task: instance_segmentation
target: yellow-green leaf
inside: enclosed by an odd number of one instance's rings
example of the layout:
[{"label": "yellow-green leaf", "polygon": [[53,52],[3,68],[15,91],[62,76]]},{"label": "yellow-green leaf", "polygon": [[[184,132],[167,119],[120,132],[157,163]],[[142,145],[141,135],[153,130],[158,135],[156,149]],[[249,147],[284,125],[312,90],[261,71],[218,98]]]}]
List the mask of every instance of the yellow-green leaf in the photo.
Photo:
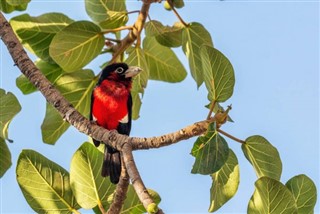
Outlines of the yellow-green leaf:
[{"label": "yellow-green leaf", "polygon": [[63,70],[67,72],[71,72],[82,68],[90,62],[94,58],[99,55],[104,45],[104,37],[101,31],[100,27],[91,22],[87,21],[79,21],[73,23],[66,27],[55,35],[50,45],[49,50],[50,55],[53,59]]},{"label": "yellow-green leaf", "polygon": [[286,186],[291,192],[292,193],[295,200],[298,211],[298,214],[313,214],[314,212],[314,208],[317,201],[317,191],[316,187],[314,183],[308,176],[301,174],[302,175],[295,176],[289,180],[287,181]]},{"label": "yellow-green leaf", "polygon": [[252,136],[247,138],[245,142],[241,147],[243,151],[245,156],[252,165],[258,177],[259,178],[265,176],[267,176],[276,180],[280,180],[282,169],[282,163],[278,152],[276,148],[269,143],[264,137],[260,136]]},{"label": "yellow-green leaf", "polygon": [[229,155],[227,160],[220,170],[215,173],[211,175],[212,179],[212,185],[210,191],[210,202],[209,212],[213,212],[217,210],[221,207],[235,195],[237,191],[239,184],[240,178],[239,171],[239,167],[237,158],[233,151],[229,148]]},{"label": "yellow-green leaf", "polygon": [[115,185],[113,185],[108,177],[101,177],[101,169],[103,161],[103,155],[93,144],[86,142],[77,150],[73,156],[71,163],[70,173],[70,177],[71,187],[78,202],[83,208],[88,209],[93,208],[98,205],[102,205],[107,199],[110,194],[112,194],[115,189]]},{"label": "yellow-green leaf", "polygon": [[219,102],[223,102],[230,98],[233,93],[234,86],[235,82],[234,71],[232,66],[230,62],[221,52],[214,48],[210,46],[203,45],[200,50],[201,50],[200,55],[201,55],[203,71],[203,76],[205,84],[209,93],[207,98],[211,101]]},{"label": "yellow-green leaf", "polygon": [[42,155],[32,150],[23,150],[18,159],[16,171],[18,183],[25,198],[28,203],[33,210],[38,213],[72,213],[80,207],[76,201],[71,189],[69,179],[69,173],[63,168],[57,164],[51,161]]},{"label": "yellow-green leaf", "polygon": [[50,62],[53,62],[49,54],[49,46],[54,36],[60,31],[74,21],[65,15],[61,13],[47,13],[37,17],[33,17],[27,14],[20,15],[15,17],[10,20],[10,23],[23,45],[31,52],[43,60]]},{"label": "yellow-green leaf", "polygon": [[[17,5],[11,4],[7,1],[11,1],[11,3],[15,3],[13,1],[15,0],[1,0],[0,3],[0,11],[4,12],[5,13],[10,13],[14,11],[22,11],[26,10],[27,7],[29,2],[31,1],[29,0],[17,0],[22,3],[20,4],[15,4]],[[24,2],[26,3],[23,3]]]},{"label": "yellow-green leaf", "polygon": [[12,163],[11,158],[11,154],[9,149],[4,139],[0,137],[0,170],[0,178],[4,175],[7,170],[11,167]]},{"label": "yellow-green leaf", "polygon": [[290,191],[283,184],[278,181],[268,177],[260,177],[255,183],[255,189],[254,193],[251,198],[248,205],[248,214],[280,214],[278,213],[287,214],[297,214],[297,209],[294,198]]}]

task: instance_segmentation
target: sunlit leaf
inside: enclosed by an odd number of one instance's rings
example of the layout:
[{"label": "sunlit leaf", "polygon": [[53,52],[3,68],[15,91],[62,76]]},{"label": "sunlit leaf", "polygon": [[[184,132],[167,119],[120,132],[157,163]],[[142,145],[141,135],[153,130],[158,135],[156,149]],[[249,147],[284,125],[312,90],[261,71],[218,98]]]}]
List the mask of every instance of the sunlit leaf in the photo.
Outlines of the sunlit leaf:
[{"label": "sunlit leaf", "polygon": [[[14,11],[22,11],[26,10],[27,6],[28,6],[28,2],[30,2],[30,0],[25,0],[26,3],[18,4],[20,5],[15,5],[9,4],[8,0],[1,0],[0,3],[0,11],[4,12],[5,13],[10,13]],[[24,0],[20,0],[22,1]]]},{"label": "sunlit leaf", "polygon": [[227,143],[223,137],[219,135],[216,129],[216,123],[211,123],[208,128],[206,135],[198,137],[192,149],[191,153],[196,159],[192,169],[191,173],[197,173],[206,175],[215,173],[224,165],[228,158],[229,152],[229,148]]},{"label": "sunlit leaf", "polygon": [[78,202],[83,208],[88,209],[93,208],[98,205],[102,205],[103,201],[106,201],[107,197],[112,194],[115,189],[115,185],[113,185],[108,177],[101,177],[101,169],[103,161],[103,154],[92,144],[87,142],[82,145],[75,153],[71,161],[70,176],[71,187]]},{"label": "sunlit leaf", "polygon": [[105,20],[99,23],[100,26],[105,29],[112,29],[123,26],[128,22],[128,18],[129,19],[126,11],[122,12],[108,11],[108,18]]},{"label": "sunlit leaf", "polygon": [[299,214],[310,214],[314,213],[314,209],[317,199],[317,191],[316,187],[314,183],[310,178],[305,175],[301,174],[292,178],[288,181],[287,180],[286,186],[291,192],[292,193],[295,200],[298,211]]},{"label": "sunlit leaf", "polygon": [[65,71],[69,72],[77,70],[88,64],[93,59],[100,54],[101,50],[104,45],[104,37],[102,33],[100,28],[92,22],[84,21],[79,21],[73,23],[66,27],[54,36],[49,48],[50,55],[57,64]]},{"label": "sunlit leaf", "polygon": [[143,44],[143,49],[146,60],[149,68],[150,74],[149,78],[154,80],[158,80],[168,82],[179,82],[185,79],[187,74],[185,69],[180,61],[175,54],[170,48],[163,46],[158,43],[154,37],[145,37]]},{"label": "sunlit leaf", "polygon": [[10,23],[22,43],[28,50],[36,55],[40,58],[46,61],[53,62],[49,54],[49,46],[54,36],[60,31],[68,25],[74,21],[65,15],[61,13],[48,13],[37,17],[32,17],[27,14],[20,15],[15,17],[10,20]]},{"label": "sunlit leaf", "polygon": [[213,45],[212,40],[210,35],[208,31],[199,23],[194,22],[189,24],[189,26],[184,28],[183,30],[182,37],[182,47],[184,52],[188,59],[189,63],[189,65],[192,76],[196,82],[198,87],[203,83],[202,60],[201,61],[200,49],[202,45],[214,46]]},{"label": "sunlit leaf", "polygon": [[255,189],[254,193],[251,198],[248,205],[248,214],[255,214],[259,213],[264,214],[280,214],[278,213],[287,214],[297,214],[297,208],[295,204],[295,201],[293,196],[286,186],[278,181],[268,177],[261,177],[256,181],[255,185]]},{"label": "sunlit leaf", "polygon": [[[124,202],[121,212],[121,214],[141,214],[146,213],[146,211],[143,205],[139,199],[132,185],[129,185],[126,197],[126,199]],[[147,189],[148,192],[151,197],[156,204],[159,204],[161,200],[161,199],[158,193],[151,189]],[[113,193],[108,199],[108,202],[111,203],[113,199],[114,195]]]},{"label": "sunlit leaf", "polygon": [[215,173],[211,175],[212,179],[212,185],[210,191],[210,199],[211,203],[209,208],[209,212],[213,212],[217,210],[221,207],[235,195],[237,191],[239,184],[240,177],[239,172],[239,167],[237,158],[233,151],[229,148],[229,153],[227,161],[225,163],[220,170]]},{"label": "sunlit leaf", "polygon": [[276,180],[280,180],[282,169],[282,163],[278,152],[276,148],[271,145],[266,139],[261,136],[252,136],[247,138],[245,142],[241,147],[243,151],[245,156],[253,166],[254,169],[258,177],[259,178],[263,176],[267,176]]},{"label": "sunlit leaf", "polygon": [[69,173],[63,168],[35,151],[29,150],[23,150],[18,159],[16,171],[18,183],[25,198],[28,203],[33,210],[38,213],[71,213],[80,208],[75,199],[70,187],[69,178]]},{"label": "sunlit leaf", "polygon": [[21,109],[19,102],[15,96],[15,95],[10,92],[4,92],[6,91],[0,88],[0,138],[7,139],[8,139],[8,129],[9,125],[13,118]]},{"label": "sunlit leaf", "polygon": [[12,164],[11,159],[11,154],[9,149],[4,139],[0,137],[0,170],[0,178],[4,175],[6,171],[10,168]]},{"label": "sunlit leaf", "polygon": [[[46,77],[51,83],[55,84],[56,81],[62,76],[64,72],[57,64],[53,64],[46,62],[42,60],[39,60],[35,62],[35,64],[38,68]],[[24,76],[26,75],[20,75],[16,80],[16,84],[23,94],[29,94],[34,92],[37,91],[36,87]]]},{"label": "sunlit leaf", "polygon": [[[76,72],[68,73],[63,75],[55,81],[55,86],[61,93],[80,113],[84,115],[88,115],[90,110],[91,94],[92,90],[96,83],[94,73],[90,70],[80,70]],[[47,104],[46,113],[45,118],[41,126],[42,133],[42,137],[44,142],[50,144],[54,144],[59,138],[68,128],[70,124],[64,121],[61,117],[57,110],[49,104]]]},{"label": "sunlit leaf", "polygon": [[217,102],[223,102],[230,98],[233,93],[234,86],[235,82],[234,71],[232,66],[229,60],[219,51],[213,47],[205,45],[201,47],[201,55],[203,70],[203,76],[205,84],[209,93],[208,98],[209,100],[213,100]]},{"label": "sunlit leaf", "polygon": [[182,45],[182,35],[183,25],[179,22],[175,23],[172,27],[170,26],[163,26],[159,21],[153,20],[148,22],[147,22],[145,26],[147,36],[155,36],[155,37],[160,44],[169,47],[178,47]]},{"label": "sunlit leaf", "polygon": [[29,3],[31,0],[3,0],[5,1],[9,4],[15,6],[17,6]]}]

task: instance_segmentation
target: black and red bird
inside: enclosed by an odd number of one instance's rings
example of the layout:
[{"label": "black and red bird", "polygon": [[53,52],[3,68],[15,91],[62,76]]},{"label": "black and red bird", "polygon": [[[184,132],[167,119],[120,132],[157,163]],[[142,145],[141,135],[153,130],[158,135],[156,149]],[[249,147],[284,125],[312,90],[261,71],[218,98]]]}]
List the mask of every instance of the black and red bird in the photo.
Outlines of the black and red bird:
[{"label": "black and red bird", "polygon": [[[110,130],[116,130],[120,134],[129,135],[131,128],[132,102],[132,98],[130,93],[132,82],[132,77],[136,76],[141,70],[139,67],[133,66],[129,66],[124,63],[115,63],[107,66],[103,69],[97,84],[92,93],[91,102],[90,120],[95,121],[98,125]],[[121,159],[119,151],[109,146],[105,146],[104,159],[102,167],[101,175],[105,177],[110,176],[111,183],[118,184],[121,171]],[[94,139],[93,140],[95,146],[99,146],[100,142]]]}]

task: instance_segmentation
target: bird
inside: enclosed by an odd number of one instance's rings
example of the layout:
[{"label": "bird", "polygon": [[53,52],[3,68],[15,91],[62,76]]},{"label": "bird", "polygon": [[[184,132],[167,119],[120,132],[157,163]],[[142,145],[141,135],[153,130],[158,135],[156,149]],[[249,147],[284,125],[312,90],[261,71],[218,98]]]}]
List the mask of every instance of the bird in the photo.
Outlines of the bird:
[{"label": "bird", "polygon": [[[120,134],[127,135],[129,136],[131,130],[132,108],[132,101],[131,90],[133,77],[139,74],[143,70],[137,66],[130,66],[125,63],[113,63],[102,69],[97,83],[92,92],[91,99],[90,120],[110,131],[115,130]],[[110,180],[113,184],[117,184],[119,182],[121,171],[121,159],[120,152],[108,145],[105,145],[101,174],[104,177],[110,176]],[[93,139],[93,143],[97,148],[100,144],[100,141]]]}]

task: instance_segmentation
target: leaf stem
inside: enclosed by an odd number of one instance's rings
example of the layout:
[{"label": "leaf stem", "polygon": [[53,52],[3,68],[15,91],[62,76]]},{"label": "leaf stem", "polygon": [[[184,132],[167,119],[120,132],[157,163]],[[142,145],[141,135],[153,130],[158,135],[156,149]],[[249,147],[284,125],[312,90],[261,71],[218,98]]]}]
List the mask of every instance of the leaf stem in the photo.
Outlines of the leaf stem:
[{"label": "leaf stem", "polygon": [[186,27],[187,27],[190,25],[184,21],[175,8],[173,4],[172,0],[167,0],[167,1],[169,4],[172,10],[182,24]]},{"label": "leaf stem", "polygon": [[133,30],[133,26],[124,26],[122,27],[121,27],[113,29],[108,29],[102,32],[102,34],[105,34],[112,33],[124,30]]},{"label": "leaf stem", "polygon": [[242,144],[243,144],[246,142],[242,140],[233,136],[226,132],[220,129],[218,129],[218,133],[219,132],[229,138],[233,140]]},{"label": "leaf stem", "polygon": [[135,10],[133,11],[127,12],[127,14],[140,13],[140,10]]},{"label": "leaf stem", "polygon": [[120,43],[122,41],[120,40],[107,37],[105,39],[109,41],[116,42],[116,43]]},{"label": "leaf stem", "polygon": [[207,119],[208,121],[211,117],[212,113],[215,106],[216,102],[217,101],[213,100],[208,114]]}]

